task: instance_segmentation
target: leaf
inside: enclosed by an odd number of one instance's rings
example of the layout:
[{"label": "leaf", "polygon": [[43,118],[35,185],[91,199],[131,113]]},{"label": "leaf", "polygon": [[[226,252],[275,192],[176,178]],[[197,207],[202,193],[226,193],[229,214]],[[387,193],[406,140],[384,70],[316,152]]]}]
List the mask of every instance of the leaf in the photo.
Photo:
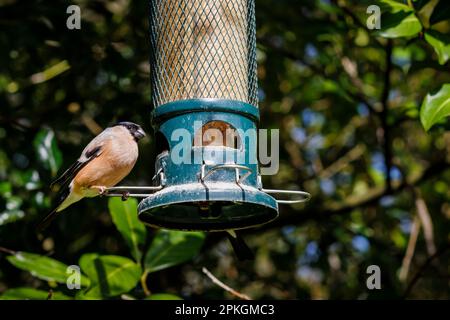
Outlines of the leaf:
[{"label": "leaf", "polygon": [[4,181],[0,182],[0,196],[7,198],[11,196],[12,194],[12,186],[10,182],[5,181],[3,182]]},{"label": "leaf", "polygon": [[[6,224],[15,222],[24,218],[25,214],[23,210],[17,209],[11,209],[13,210],[8,210],[1,212],[0,213],[0,226],[6,225]],[[8,205],[12,202],[8,199]]]},{"label": "leaf", "polygon": [[25,217],[25,213],[21,208],[23,202],[22,198],[21,198],[17,196],[12,196],[7,194],[7,198],[5,201],[6,203],[4,212],[0,212],[0,226],[17,221]]},{"label": "leaf", "polygon": [[377,32],[378,35],[387,38],[409,37],[417,35],[422,30],[422,26],[419,20],[416,16],[413,9],[406,5],[392,0],[382,0],[380,4],[382,9],[381,22],[381,30]]},{"label": "leaf", "polygon": [[431,26],[432,25],[445,20],[450,20],[450,2],[447,0],[440,0],[436,6],[434,8],[433,12],[430,17],[429,21]]},{"label": "leaf", "polygon": [[[67,279],[70,274],[72,274],[67,272],[68,266],[60,261],[44,256],[36,254],[24,252],[18,252],[15,254],[7,257],[8,261],[16,267],[23,270],[28,271],[34,276],[40,279],[48,281],[55,281],[59,283],[66,284]],[[82,275],[81,276],[81,286],[89,286],[89,279]]]},{"label": "leaf", "polygon": [[414,10],[407,5],[403,3],[395,1],[396,0],[380,0],[380,6],[382,10],[383,11],[387,11],[395,13],[395,12],[402,11],[412,11]]},{"label": "leaf", "polygon": [[34,170],[24,171],[22,177],[25,183],[25,188],[28,190],[35,190],[40,188],[41,186],[41,180],[38,171]]},{"label": "leaf", "polygon": [[396,13],[388,13],[382,14],[381,19],[381,29],[377,34],[383,37],[388,38],[411,37],[416,35],[422,30],[422,26],[420,22],[413,12],[400,11]]},{"label": "leaf", "polygon": [[162,293],[155,293],[157,294],[152,294],[149,296],[144,299],[146,300],[183,300],[183,299],[177,296],[172,294]]},{"label": "leaf", "polygon": [[140,261],[142,254],[139,248],[139,246],[144,244],[146,237],[146,230],[144,225],[137,219],[137,200],[133,198],[128,199],[127,201],[123,201],[119,198],[114,197],[109,199],[108,205],[110,214],[115,225],[125,240],[130,249],[132,255],[136,261]]},{"label": "leaf", "polygon": [[[13,288],[6,291],[0,296],[0,300],[48,300],[49,292],[32,288],[22,287],[17,288]],[[63,294],[59,292],[53,292],[49,300],[68,300],[72,299],[72,298]]]},{"label": "leaf", "polygon": [[423,101],[422,106],[420,112],[420,117],[423,127],[427,131],[435,124],[446,117],[450,115],[450,84],[444,84],[438,92],[432,95],[428,94]]},{"label": "leaf", "polygon": [[191,259],[196,255],[197,255],[203,243],[205,237],[202,232],[187,232],[163,230],[159,230],[156,235],[145,257],[145,268],[147,272],[154,272],[179,264]]},{"label": "leaf", "polygon": [[45,169],[50,170],[52,176],[55,176],[62,163],[62,155],[57,145],[54,133],[51,129],[46,129],[44,128],[39,131],[34,140],[33,144],[38,157],[38,161],[42,164]]},{"label": "leaf", "polygon": [[433,47],[435,51],[438,56],[439,62],[439,64],[443,65],[444,64],[449,60],[450,54],[450,36],[446,35],[434,30],[430,30],[426,32],[425,33],[425,40]]},{"label": "leaf", "polygon": [[133,261],[125,257],[110,255],[100,255],[93,253],[89,254],[84,254],[81,258],[79,262],[81,268],[88,276],[91,280],[92,285],[84,296],[91,298],[109,297],[118,295],[129,291],[135,287],[140,279],[141,271],[141,267]]}]

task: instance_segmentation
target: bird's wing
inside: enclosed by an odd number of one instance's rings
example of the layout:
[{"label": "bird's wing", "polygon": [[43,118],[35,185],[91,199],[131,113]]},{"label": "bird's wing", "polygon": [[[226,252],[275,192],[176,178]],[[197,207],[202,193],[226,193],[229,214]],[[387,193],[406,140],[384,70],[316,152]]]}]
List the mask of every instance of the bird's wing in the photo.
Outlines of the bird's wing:
[{"label": "bird's wing", "polygon": [[84,149],[80,158],[65,171],[62,175],[52,182],[51,187],[56,184],[61,185],[60,191],[59,192],[57,204],[53,210],[41,221],[37,227],[37,231],[43,231],[56,216],[59,210],[58,209],[71,194],[72,190],[70,183],[80,170],[86,166],[91,161],[100,155],[103,151],[105,145],[111,138],[111,133],[109,129],[106,129],[91,141]]},{"label": "bird's wing", "polygon": [[102,151],[102,146],[98,146],[90,150],[84,155],[83,159],[79,159],[68,168],[62,175],[52,182],[50,186],[51,188],[56,185],[66,186],[76,175],[76,174],[92,160],[100,155]]},{"label": "bird's wing", "polygon": [[55,185],[61,185],[62,188],[66,187],[79,171],[87,165],[91,161],[95,158],[99,156],[103,151],[103,147],[107,140],[111,139],[111,134],[108,129],[106,129],[96,137],[86,146],[81,155],[79,159],[66,170],[62,175],[50,184],[51,189]]}]

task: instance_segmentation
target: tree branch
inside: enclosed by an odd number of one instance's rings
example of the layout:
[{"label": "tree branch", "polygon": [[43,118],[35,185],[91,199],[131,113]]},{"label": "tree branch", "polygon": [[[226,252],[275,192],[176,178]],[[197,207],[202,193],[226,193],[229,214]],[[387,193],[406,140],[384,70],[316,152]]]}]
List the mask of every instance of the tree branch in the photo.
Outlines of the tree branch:
[{"label": "tree branch", "polygon": [[252,299],[248,296],[233,289],[222,282],[218,279],[205,267],[204,268],[203,266],[202,271],[206,276],[212,280],[212,282],[216,284],[222,288],[226,291],[239,298],[245,300],[250,300]]},{"label": "tree branch", "polygon": [[411,228],[410,235],[405,255],[403,259],[399,274],[399,279],[403,282],[407,280],[407,277],[409,272],[410,266],[414,253],[416,246],[417,241],[420,230],[420,219],[416,215],[412,223]]},{"label": "tree branch", "polygon": [[385,182],[387,191],[389,194],[392,190],[392,183],[390,173],[392,165],[392,150],[390,133],[390,129],[388,123],[388,110],[389,108],[388,103],[389,95],[391,87],[391,82],[390,78],[392,67],[392,61],[391,57],[392,53],[392,40],[389,39],[386,46],[385,59],[385,64],[384,81],[383,90],[381,98],[381,102],[382,108],[380,115],[381,120],[382,138],[382,145],[384,154],[384,158],[386,170],[386,178]]},{"label": "tree branch", "polygon": [[418,281],[423,275],[424,272],[433,261],[437,258],[444,254],[450,247],[448,244],[447,245],[441,248],[432,255],[427,258],[426,260],[416,273],[406,288],[402,298],[405,299],[408,297],[412,290],[415,285]]},{"label": "tree branch", "polygon": [[288,212],[278,219],[271,223],[254,230],[255,233],[264,230],[278,228],[287,225],[298,225],[307,221],[312,220],[318,221],[329,218],[334,215],[349,213],[355,209],[365,207],[376,204],[382,197],[391,194],[396,194],[402,192],[406,187],[418,185],[434,176],[442,173],[450,168],[450,164],[445,161],[441,161],[432,164],[422,172],[409,177],[400,183],[395,185],[389,192],[386,187],[374,188],[366,192],[365,196],[350,196],[343,202],[332,202],[326,203],[320,208],[314,207],[306,204],[305,208],[301,211],[290,206],[283,206],[284,210]]},{"label": "tree branch", "polygon": [[422,227],[424,232],[424,236],[426,244],[428,254],[433,255],[436,251],[436,247],[434,242],[434,238],[433,223],[425,201],[421,195],[419,190],[414,190],[415,198],[415,203],[417,211],[418,216],[421,222]]}]

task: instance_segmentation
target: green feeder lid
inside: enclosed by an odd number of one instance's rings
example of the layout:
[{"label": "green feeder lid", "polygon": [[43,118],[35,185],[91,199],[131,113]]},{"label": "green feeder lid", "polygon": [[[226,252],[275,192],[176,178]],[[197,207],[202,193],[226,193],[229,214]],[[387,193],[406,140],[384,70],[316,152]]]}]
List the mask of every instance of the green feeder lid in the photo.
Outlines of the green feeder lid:
[{"label": "green feeder lid", "polygon": [[278,208],[277,201],[271,196],[255,187],[227,182],[213,182],[203,183],[199,182],[166,187],[141,201],[138,208],[139,219],[150,226],[182,230],[221,231],[231,229],[241,229],[258,226],[274,220],[278,215]]}]

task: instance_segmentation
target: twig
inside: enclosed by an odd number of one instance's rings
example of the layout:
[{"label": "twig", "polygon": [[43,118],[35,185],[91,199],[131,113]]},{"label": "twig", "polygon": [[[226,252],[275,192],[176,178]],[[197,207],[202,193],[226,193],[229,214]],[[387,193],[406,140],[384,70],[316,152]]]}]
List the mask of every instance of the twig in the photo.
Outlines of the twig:
[{"label": "twig", "polygon": [[317,176],[323,179],[326,179],[331,177],[343,169],[350,163],[363,155],[366,149],[365,145],[361,144],[358,144],[341,157],[336,161],[318,173]]},{"label": "twig", "polygon": [[411,229],[409,240],[406,252],[402,262],[402,264],[399,275],[399,279],[403,282],[407,280],[407,278],[409,271],[410,266],[414,253],[418,237],[420,230],[420,220],[417,215],[415,217],[412,224]]},{"label": "twig", "polygon": [[15,255],[16,253],[17,252],[10,249],[4,247],[0,247],[0,252],[3,252],[8,254]]},{"label": "twig", "polygon": [[346,56],[341,58],[341,64],[346,74],[349,76],[352,83],[355,87],[357,89],[356,93],[347,92],[354,100],[358,100],[367,106],[367,107],[372,114],[377,115],[379,112],[375,108],[368,100],[362,92],[364,88],[363,81],[359,78],[357,64]]},{"label": "twig", "polygon": [[83,115],[82,113],[81,119],[83,123],[88,129],[92,134],[96,135],[100,133],[103,129],[95,120],[86,113],[84,113]]},{"label": "twig", "polygon": [[202,270],[202,272],[212,280],[212,282],[216,284],[222,288],[226,291],[239,298],[245,300],[252,300],[250,297],[233,289],[222,282],[213,275],[207,268],[203,267]]},{"label": "twig", "polygon": [[419,191],[417,189],[415,192],[415,203],[418,215],[420,219],[422,227],[424,231],[424,236],[426,244],[428,255],[433,255],[436,251],[436,247],[434,241],[433,223],[432,222],[427,206],[424,200],[420,195]]},{"label": "twig", "polygon": [[422,277],[423,273],[426,269],[435,259],[439,257],[447,251],[450,247],[449,245],[447,245],[441,248],[432,255],[427,258],[426,260],[416,273],[412,279],[409,283],[403,295],[403,299],[405,299],[411,292],[414,286],[421,277]]},{"label": "twig", "polygon": [[383,197],[389,194],[395,194],[401,192],[406,188],[410,186],[416,186],[429,179],[450,169],[449,162],[443,161],[432,162],[424,171],[406,177],[404,181],[392,188],[391,192],[388,193],[386,188],[378,187],[368,190],[364,196],[359,195],[355,196],[348,196],[345,201],[333,202],[326,202],[318,208],[314,206],[308,207],[299,215],[297,210],[288,206],[284,206],[285,214],[277,220],[271,223],[254,230],[260,232],[263,230],[278,228],[287,225],[297,225],[306,221],[311,220],[319,221],[323,219],[328,219],[334,215],[349,213],[358,208],[363,208],[377,203]]},{"label": "twig", "polygon": [[147,280],[148,271],[145,271],[142,275],[140,279],[141,285],[143,289],[145,295],[148,296],[151,294],[150,290],[149,290],[146,282]]}]

